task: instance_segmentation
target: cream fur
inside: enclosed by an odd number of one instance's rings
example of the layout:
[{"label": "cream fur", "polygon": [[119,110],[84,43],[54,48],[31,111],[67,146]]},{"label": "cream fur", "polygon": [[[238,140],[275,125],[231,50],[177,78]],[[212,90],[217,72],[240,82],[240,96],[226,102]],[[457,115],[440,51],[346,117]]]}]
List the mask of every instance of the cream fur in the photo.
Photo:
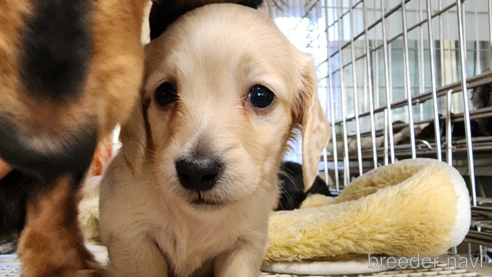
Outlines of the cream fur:
[{"label": "cream fur", "polygon": [[461,242],[467,233],[462,230],[469,228],[470,219],[469,198],[465,182],[455,169],[444,163],[428,159],[404,160],[372,171],[353,181],[330,205],[275,213],[270,217],[269,234],[270,238],[265,262],[275,262],[334,259],[350,255],[384,254],[392,256],[431,256],[445,253],[449,247],[454,246]]},{"label": "cream fur", "polygon": [[[122,126],[121,138],[123,145],[121,151],[107,170],[101,186],[100,213],[101,240],[107,246],[112,266],[119,277],[188,276],[245,277],[258,276],[264,253],[267,239],[268,218],[278,196],[277,172],[293,131],[299,124],[303,126],[304,156],[308,178],[315,178],[319,154],[329,138],[328,124],[317,99],[315,70],[310,57],[297,51],[281,33],[272,21],[255,10],[232,4],[216,4],[199,8],[182,17],[161,36],[146,47],[146,66],[141,105],[137,106],[128,122]],[[178,182],[174,162],[178,157],[191,156],[197,151],[219,156],[226,166],[214,189],[201,192],[201,198],[218,205],[192,204],[198,197],[197,192],[185,190]],[[261,110],[253,107],[247,100],[249,89],[258,84],[266,86],[276,95],[272,106]],[[177,102],[163,108],[156,103],[153,96],[155,89],[165,81],[176,83],[179,98]]]}]

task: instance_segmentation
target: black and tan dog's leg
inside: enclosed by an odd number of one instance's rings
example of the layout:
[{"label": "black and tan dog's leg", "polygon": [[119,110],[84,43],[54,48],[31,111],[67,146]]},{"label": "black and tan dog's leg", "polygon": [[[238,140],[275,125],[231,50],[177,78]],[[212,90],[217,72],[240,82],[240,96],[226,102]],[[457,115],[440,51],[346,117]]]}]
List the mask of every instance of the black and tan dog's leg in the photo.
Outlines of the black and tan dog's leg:
[{"label": "black and tan dog's leg", "polygon": [[77,181],[68,175],[57,178],[52,184],[43,188],[28,200],[26,223],[19,242],[19,253],[23,263],[22,267],[23,277],[70,277],[89,276],[94,277],[107,276],[103,267],[96,262],[93,256],[84,246],[81,232],[78,226],[77,215]]}]

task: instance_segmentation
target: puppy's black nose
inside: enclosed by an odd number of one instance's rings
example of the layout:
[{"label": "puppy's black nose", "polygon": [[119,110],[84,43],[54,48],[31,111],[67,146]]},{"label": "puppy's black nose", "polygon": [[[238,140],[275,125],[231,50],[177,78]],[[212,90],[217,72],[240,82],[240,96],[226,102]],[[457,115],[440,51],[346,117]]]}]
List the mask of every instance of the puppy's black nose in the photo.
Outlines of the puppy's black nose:
[{"label": "puppy's black nose", "polygon": [[223,169],[223,164],[218,158],[207,156],[199,156],[191,159],[179,159],[175,161],[175,166],[180,184],[186,189],[191,190],[205,191],[211,189],[215,185],[221,174]]}]

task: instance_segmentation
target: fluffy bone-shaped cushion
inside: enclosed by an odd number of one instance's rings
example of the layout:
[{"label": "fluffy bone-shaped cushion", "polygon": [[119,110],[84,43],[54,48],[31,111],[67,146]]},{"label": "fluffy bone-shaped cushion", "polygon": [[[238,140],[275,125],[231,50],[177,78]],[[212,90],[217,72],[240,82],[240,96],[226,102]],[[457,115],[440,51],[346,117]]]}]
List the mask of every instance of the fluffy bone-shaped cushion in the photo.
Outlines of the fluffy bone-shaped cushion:
[{"label": "fluffy bone-shaped cushion", "polygon": [[333,260],[353,255],[383,254],[393,256],[431,256],[443,254],[451,247],[459,244],[464,238],[470,226],[470,204],[468,191],[465,182],[457,170],[445,163],[431,159],[402,160],[394,164],[373,170],[356,179],[334,200],[321,207],[302,208],[297,210],[276,212],[271,216],[269,230],[269,243],[265,259],[265,263],[318,260]]}]

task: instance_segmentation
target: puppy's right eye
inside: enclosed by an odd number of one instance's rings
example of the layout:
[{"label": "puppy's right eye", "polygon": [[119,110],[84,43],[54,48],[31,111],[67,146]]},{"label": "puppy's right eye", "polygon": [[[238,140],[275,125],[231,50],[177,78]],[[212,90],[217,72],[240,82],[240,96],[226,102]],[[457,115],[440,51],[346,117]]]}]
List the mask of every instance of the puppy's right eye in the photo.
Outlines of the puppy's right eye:
[{"label": "puppy's right eye", "polygon": [[170,104],[176,101],[177,101],[178,97],[175,84],[169,82],[165,82],[160,85],[159,85],[155,91],[154,97],[156,101],[160,106],[165,107]]},{"label": "puppy's right eye", "polygon": [[267,88],[261,85],[257,85],[253,87],[249,90],[248,96],[248,100],[254,107],[262,109],[267,108],[274,100],[274,95],[272,91],[271,91]]}]

